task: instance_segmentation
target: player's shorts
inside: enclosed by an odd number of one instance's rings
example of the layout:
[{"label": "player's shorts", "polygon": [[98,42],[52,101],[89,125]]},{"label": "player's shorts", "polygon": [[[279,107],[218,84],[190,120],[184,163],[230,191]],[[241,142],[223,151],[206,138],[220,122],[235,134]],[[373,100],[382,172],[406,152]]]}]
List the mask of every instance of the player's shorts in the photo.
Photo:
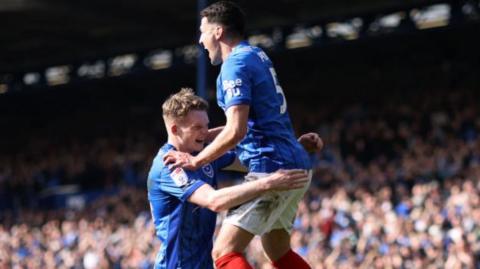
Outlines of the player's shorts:
[{"label": "player's shorts", "polygon": [[[255,235],[262,235],[273,230],[279,229],[283,229],[290,233],[291,232],[300,200],[302,199],[310,184],[312,176],[312,172],[310,169],[307,176],[309,180],[307,184],[303,188],[286,191],[271,191],[255,199],[229,210],[223,223],[228,223],[241,228]],[[245,181],[251,181],[270,175],[267,173],[255,173],[251,172],[245,177]]]}]

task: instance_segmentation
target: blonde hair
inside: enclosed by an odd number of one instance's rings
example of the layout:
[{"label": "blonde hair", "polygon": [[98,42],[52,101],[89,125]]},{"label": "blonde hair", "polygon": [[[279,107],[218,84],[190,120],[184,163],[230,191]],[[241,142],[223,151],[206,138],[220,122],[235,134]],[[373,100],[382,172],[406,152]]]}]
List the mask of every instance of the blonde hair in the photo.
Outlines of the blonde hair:
[{"label": "blonde hair", "polygon": [[207,111],[209,106],[208,107],[208,102],[194,93],[193,89],[189,88],[182,88],[180,91],[174,94],[170,95],[168,99],[163,103],[162,107],[163,117],[174,119],[181,119],[185,117],[190,111],[195,110]]}]

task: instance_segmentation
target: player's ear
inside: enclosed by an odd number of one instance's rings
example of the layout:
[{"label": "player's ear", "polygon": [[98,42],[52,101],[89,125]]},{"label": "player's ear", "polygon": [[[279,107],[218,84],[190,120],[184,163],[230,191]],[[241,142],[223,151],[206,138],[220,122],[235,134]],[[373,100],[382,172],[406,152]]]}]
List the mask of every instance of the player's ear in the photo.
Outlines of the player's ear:
[{"label": "player's ear", "polygon": [[220,25],[216,26],[214,33],[215,38],[218,40],[224,35],[224,27]]},{"label": "player's ear", "polygon": [[170,127],[170,130],[172,134],[177,135],[178,133],[178,126],[176,124],[172,124]]}]

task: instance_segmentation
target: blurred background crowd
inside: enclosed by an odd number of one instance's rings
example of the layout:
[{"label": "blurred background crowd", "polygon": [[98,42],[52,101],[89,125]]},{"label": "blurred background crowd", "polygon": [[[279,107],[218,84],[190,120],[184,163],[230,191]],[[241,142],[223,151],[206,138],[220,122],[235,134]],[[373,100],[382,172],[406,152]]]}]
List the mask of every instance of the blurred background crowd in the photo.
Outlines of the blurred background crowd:
[{"label": "blurred background crowd", "polygon": [[[401,101],[384,98],[381,104],[366,106],[360,103],[346,104],[342,107],[324,105],[319,110],[292,102],[290,106],[296,114],[305,117],[303,129],[317,131],[325,141],[326,147],[314,157],[315,166],[314,179],[305,199],[301,202],[292,237],[292,246],[316,268],[477,268],[480,251],[480,120],[478,112],[479,93],[475,91],[458,90],[454,91],[440,91],[434,96],[418,93],[406,97]],[[75,142],[58,145],[40,139],[31,145],[32,150],[19,153],[13,158],[2,157],[0,173],[3,207],[0,229],[0,268],[148,268],[152,266],[159,244],[154,235],[145,190],[145,180],[151,160],[163,139],[140,132],[140,134],[93,139],[89,142]],[[47,208],[39,194],[51,187],[79,183],[84,190],[100,189],[109,190],[96,198],[90,203],[57,208]],[[247,255],[258,268],[270,268],[263,255],[259,241],[254,241]]]},{"label": "blurred background crowd", "polygon": [[[257,2],[238,1],[248,8],[253,22],[248,30],[261,39],[264,26],[285,25],[272,31],[274,44],[268,49],[286,96],[290,115],[297,135],[312,131],[319,133],[325,143],[324,149],[313,156],[314,174],[310,188],[299,207],[292,234],[292,247],[316,269],[384,268],[401,269],[480,268],[480,67],[480,2],[473,0],[448,0],[449,8],[435,6],[422,15],[416,4],[427,5],[426,1],[336,1],[319,0],[315,1],[272,1]],[[146,191],[146,177],[153,158],[166,139],[161,113],[161,104],[168,95],[185,86],[196,88],[194,62],[179,64],[178,56],[189,51],[180,47],[168,58],[160,51],[159,69],[127,65],[147,55],[148,43],[165,48],[168,37],[177,45],[192,41],[196,12],[190,1],[175,1],[175,5],[164,2],[144,0],[138,7],[128,1],[109,5],[107,0],[66,2],[47,0],[12,11],[18,1],[0,2],[0,19],[30,18],[16,24],[31,35],[32,43],[18,37],[23,47],[9,41],[17,37],[1,22],[0,28],[7,37],[0,44],[0,269],[47,268],[89,269],[98,268],[152,268],[160,243],[154,233]],[[211,128],[224,122],[223,112],[216,108],[214,82],[218,69],[209,66],[205,77],[208,82],[206,97],[210,102]],[[262,252],[260,241],[255,238],[246,255],[255,268],[272,269]],[[403,22],[394,27],[381,28],[372,13],[361,13],[368,8],[384,16],[403,7],[408,2],[404,13],[393,13],[382,22],[387,26],[400,17]],[[66,68],[48,69],[39,76],[29,72],[40,66],[86,60],[88,65],[73,64]],[[80,28],[58,22],[62,8],[84,14],[71,18]],[[356,12],[363,23],[340,24],[340,13]],[[224,172],[219,180],[222,186],[240,182],[241,175]],[[96,7],[103,4],[112,7],[112,17],[98,16]],[[55,31],[72,33],[62,42],[45,38],[58,35]],[[336,25],[315,24],[318,18],[339,19]],[[41,3],[52,13],[33,12],[38,8],[42,10]],[[82,35],[83,27],[96,30]],[[120,21],[128,23],[128,27],[118,27]],[[444,14],[452,14],[446,25]],[[80,77],[81,69],[91,77]],[[158,9],[170,11],[158,16]],[[65,70],[78,72],[63,76]],[[192,21],[175,16],[181,13]],[[217,229],[224,217],[219,214]],[[377,4],[390,2],[390,8]],[[281,47],[281,41],[294,47]],[[111,50],[100,50],[98,43]],[[171,22],[179,28],[172,32]],[[16,77],[22,77],[21,83],[14,82]],[[167,67],[165,59],[174,59]]]}]

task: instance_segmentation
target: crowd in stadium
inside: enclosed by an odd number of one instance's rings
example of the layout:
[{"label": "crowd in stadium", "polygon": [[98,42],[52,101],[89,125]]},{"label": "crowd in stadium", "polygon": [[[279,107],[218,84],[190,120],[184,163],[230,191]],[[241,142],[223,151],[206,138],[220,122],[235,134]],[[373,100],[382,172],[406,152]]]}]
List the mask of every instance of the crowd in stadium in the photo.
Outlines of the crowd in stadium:
[{"label": "crowd in stadium", "polygon": [[[342,108],[326,105],[314,108],[300,107],[290,101],[294,121],[302,131],[317,130],[327,145],[316,157],[314,178],[311,187],[300,206],[292,237],[292,245],[297,252],[304,256],[315,269],[329,268],[478,268],[480,249],[480,127],[477,92],[459,91],[439,92],[433,97],[427,94],[406,97],[403,101],[384,99],[378,104],[345,104]],[[0,268],[151,268],[160,243],[154,234],[146,200],[145,183],[146,173],[158,145],[156,138],[143,134],[139,137],[96,139],[91,144],[71,143],[58,147],[41,140],[32,144],[32,151],[17,154],[15,158],[0,157],[0,180],[3,203],[14,211],[3,209],[0,226]],[[98,187],[107,188],[122,186],[115,195],[102,197],[82,209],[41,210],[36,195],[46,186],[80,182],[87,189]],[[260,241],[255,240],[246,255],[256,268],[271,268],[262,253]]]},{"label": "crowd in stadium", "polygon": [[6,216],[4,224],[0,225],[0,268],[135,268],[152,268],[160,241],[153,239],[154,230],[149,214],[145,197],[145,191],[132,188],[124,188],[115,195],[102,197],[81,211],[61,209],[47,212],[29,209],[25,209],[15,216],[15,224],[11,224],[12,216]]}]

